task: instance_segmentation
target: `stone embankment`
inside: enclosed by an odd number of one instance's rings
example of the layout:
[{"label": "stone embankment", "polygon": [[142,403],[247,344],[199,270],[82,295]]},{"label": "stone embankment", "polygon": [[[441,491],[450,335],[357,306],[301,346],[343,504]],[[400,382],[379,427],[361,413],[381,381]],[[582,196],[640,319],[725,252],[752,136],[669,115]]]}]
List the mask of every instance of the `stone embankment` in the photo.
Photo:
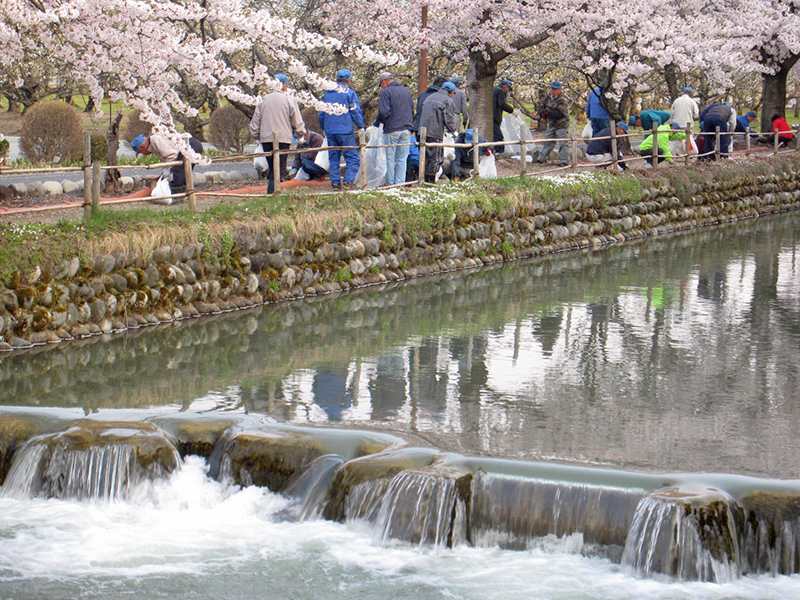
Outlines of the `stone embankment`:
[{"label": "stone embankment", "polygon": [[569,250],[593,247],[800,208],[800,173],[788,172],[699,185],[680,193],[664,184],[644,189],[638,202],[624,203],[611,197],[600,201],[581,197],[548,203],[520,203],[517,208],[495,213],[474,207],[453,216],[448,225],[427,233],[393,232],[382,222],[365,223],[355,230],[343,224],[303,240],[278,233],[254,236],[236,232],[218,254],[211,253],[201,242],[158,247],[147,260],[135,254],[111,254],[88,259],[73,258],[51,273],[36,271],[16,278],[0,296],[0,351],[105,334],[308,296],[340,292],[353,288]]}]

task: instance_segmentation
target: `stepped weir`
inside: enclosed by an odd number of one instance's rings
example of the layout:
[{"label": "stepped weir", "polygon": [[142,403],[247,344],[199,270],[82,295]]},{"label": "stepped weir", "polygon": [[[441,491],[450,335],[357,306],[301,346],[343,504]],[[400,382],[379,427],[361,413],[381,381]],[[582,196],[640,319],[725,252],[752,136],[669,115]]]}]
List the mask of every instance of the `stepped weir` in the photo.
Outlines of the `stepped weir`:
[{"label": "stepped weir", "polygon": [[583,554],[609,558],[637,577],[664,575],[687,581],[727,582],[751,573],[784,574],[800,573],[800,481],[779,481],[731,475],[651,474],[578,466],[469,457],[428,448],[413,448],[399,437],[373,432],[308,428],[276,424],[246,416],[206,419],[196,416],[139,415],[113,421],[15,410],[0,415],[0,495],[110,502],[122,500],[141,482],[167,477],[189,455],[200,455],[208,461],[208,476],[233,485],[265,487],[289,499],[281,517],[295,521],[323,518],[369,529],[379,544],[400,542],[442,548],[466,545],[527,550],[554,539]]}]

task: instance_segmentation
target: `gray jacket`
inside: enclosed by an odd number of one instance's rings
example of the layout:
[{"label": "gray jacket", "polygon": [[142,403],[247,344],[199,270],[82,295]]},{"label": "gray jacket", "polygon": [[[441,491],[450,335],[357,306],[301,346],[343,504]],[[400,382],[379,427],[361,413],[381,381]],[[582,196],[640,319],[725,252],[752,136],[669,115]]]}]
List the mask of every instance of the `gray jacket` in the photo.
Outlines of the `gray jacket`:
[{"label": "gray jacket", "polygon": [[466,125],[468,118],[468,101],[466,93],[462,88],[457,87],[454,96],[452,97],[456,114],[460,116],[461,122]]},{"label": "gray jacket", "polygon": [[441,90],[429,96],[423,105],[420,121],[420,129],[425,126],[427,139],[432,140],[442,140],[446,129],[452,133],[457,134],[459,125],[452,98],[446,90]]},{"label": "gray jacket", "polygon": [[279,143],[292,143],[293,133],[302,136],[305,132],[305,126],[297,102],[282,92],[273,92],[261,98],[255,109],[250,124],[250,132],[252,137],[262,143],[271,143],[273,139],[273,132],[277,133]]}]

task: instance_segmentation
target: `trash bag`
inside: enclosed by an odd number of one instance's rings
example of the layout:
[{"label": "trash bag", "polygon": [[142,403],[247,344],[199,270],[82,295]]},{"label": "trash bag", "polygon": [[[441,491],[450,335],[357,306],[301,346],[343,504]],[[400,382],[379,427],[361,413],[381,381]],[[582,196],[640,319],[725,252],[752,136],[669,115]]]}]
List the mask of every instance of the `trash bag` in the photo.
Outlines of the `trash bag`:
[{"label": "trash bag", "polygon": [[[377,127],[371,128],[370,135],[366,150],[366,165],[361,165],[362,168],[366,168],[366,188],[370,189],[384,185],[387,169],[387,162],[385,148],[378,148],[374,147],[385,144],[385,136],[383,132],[383,123]],[[356,182],[361,181],[357,176]]]},{"label": "trash bag", "polygon": [[593,136],[593,130],[590,122],[587,122],[587,123],[583,129],[581,134],[581,138],[585,140],[591,139]]},{"label": "trash bag", "polygon": [[[268,158],[264,156],[260,156],[253,159],[254,166],[260,177],[269,170],[267,159]],[[260,143],[257,143],[253,151],[254,154],[260,153],[262,152],[262,148]]]},{"label": "trash bag", "polygon": [[159,179],[151,194],[152,202],[164,205],[171,205],[178,199],[172,198],[164,198],[164,196],[170,196],[172,193],[168,180],[162,176]]},{"label": "trash bag", "polygon": [[[515,113],[505,114],[501,123],[501,130],[505,141],[520,141],[520,130],[524,138],[522,141],[531,143],[526,144],[526,150],[529,154],[535,150],[535,146],[530,128],[526,126],[524,120]],[[509,144],[505,146],[505,154],[521,154],[521,144]]]},{"label": "trash bag", "polygon": [[481,157],[479,163],[479,177],[481,178],[490,179],[497,178],[497,173],[494,153]]},{"label": "trash bag", "polygon": [[[452,162],[455,158],[455,147],[444,147],[443,150],[443,161],[448,162],[446,163]],[[453,135],[449,133],[445,133],[443,139],[443,144],[455,144],[455,139]]]},{"label": "trash bag", "polygon": [[[330,173],[330,168],[329,153],[326,151],[319,151],[316,155],[314,162],[317,165]],[[328,147],[327,137],[323,137],[323,142],[320,148],[323,149]]]}]

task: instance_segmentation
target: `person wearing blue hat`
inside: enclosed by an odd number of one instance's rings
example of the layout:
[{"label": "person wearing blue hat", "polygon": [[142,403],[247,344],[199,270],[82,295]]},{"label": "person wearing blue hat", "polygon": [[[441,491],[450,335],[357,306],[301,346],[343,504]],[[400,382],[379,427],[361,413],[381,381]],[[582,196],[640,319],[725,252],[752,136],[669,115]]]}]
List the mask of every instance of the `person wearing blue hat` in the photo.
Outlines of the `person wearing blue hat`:
[{"label": "person wearing blue hat", "polygon": [[[513,113],[514,109],[507,101],[507,96],[510,92],[513,86],[512,82],[505,77],[493,90],[493,141],[498,142],[502,142],[504,138],[501,128],[502,120],[504,112]],[[493,147],[496,153],[503,153],[505,148],[504,144]]]},{"label": "person wearing blue hat", "polygon": [[600,87],[596,87],[590,91],[586,107],[586,115],[592,129],[592,137],[597,136],[600,131],[605,128],[610,128],[610,115],[604,105],[604,100],[602,96]]},{"label": "person wearing blue hat", "polygon": [[[537,163],[542,164],[546,163],[550,154],[558,143],[559,162],[561,166],[570,166],[570,161],[568,141],[569,133],[569,119],[568,104],[562,92],[562,84],[558,81],[553,81],[550,85],[550,90],[538,107],[539,118],[547,120],[547,127],[545,137],[548,141],[544,143],[537,159]],[[549,140],[561,140],[559,142]]]},{"label": "person wearing blue hat", "polygon": [[[164,136],[155,134],[149,136],[141,135],[135,137],[131,142],[131,147],[137,154],[157,156],[161,162],[170,162],[181,161],[179,165],[174,165],[169,169],[170,177],[170,187],[172,194],[180,194],[186,192],[186,175],[183,161],[185,156]],[[191,135],[188,140],[188,144],[192,151],[199,155],[203,153],[202,143]],[[180,202],[180,199],[173,199],[173,202]],[[194,163],[191,168],[194,169]]]},{"label": "person wearing blue hat", "polygon": [[[426,131],[426,142],[442,143],[445,131],[449,131],[454,135],[458,134],[458,121],[455,111],[452,97],[455,92],[455,85],[448,81],[443,83],[440,90],[426,99],[422,107],[422,112],[420,118],[420,132],[424,127]],[[443,172],[443,146],[432,146],[426,149],[425,176],[425,182],[434,183]]]},{"label": "person wearing blue hat", "polygon": [[[599,166],[597,168],[604,168],[613,162],[613,157],[610,127],[606,127],[593,136],[586,149],[586,156],[588,161]],[[627,134],[628,130],[628,125],[622,121],[616,123],[615,130],[616,136],[623,136]],[[619,148],[619,142],[618,144],[617,155],[618,165],[621,170],[627,170],[628,167],[622,159],[623,155]]]},{"label": "person wearing blue hat", "polygon": [[384,72],[379,75],[379,86],[381,90],[378,103],[378,115],[374,123],[375,127],[382,124],[385,137],[385,144],[389,146],[385,149],[387,166],[386,177],[386,185],[394,185],[406,182],[407,164],[411,132],[414,122],[414,104],[412,95],[409,89],[394,80],[392,74],[388,72]]},{"label": "person wearing blue hat", "polygon": [[328,141],[328,146],[335,147],[347,146],[346,150],[329,150],[331,186],[335,189],[342,189],[342,179],[340,163],[342,156],[345,162],[344,187],[355,187],[355,179],[361,164],[354,127],[360,130],[365,129],[364,117],[357,93],[350,88],[351,72],[347,69],[341,69],[336,73],[337,89],[326,91],[321,101],[331,104],[338,104],[344,106],[347,110],[342,114],[336,114],[323,111],[319,112],[319,122]]},{"label": "person wearing blue hat", "polygon": [[[472,176],[476,167],[473,157],[473,148],[455,147],[455,156],[450,166],[451,167],[450,176],[452,180],[457,181],[461,179],[468,178]],[[474,133],[473,129],[469,129],[459,134],[455,141],[458,144],[473,144],[474,140]],[[492,153],[492,147],[480,147],[480,155],[484,156]],[[482,144],[489,142],[484,136],[479,134],[478,142]]]},{"label": "person wearing blue hat", "polygon": [[670,114],[673,121],[679,123],[681,127],[693,130],[694,124],[699,118],[699,106],[692,96],[693,90],[688,86],[683,89],[683,94],[674,101],[671,107]]},{"label": "person wearing blue hat", "polygon": [[460,124],[465,128],[467,127],[469,119],[468,104],[468,99],[465,91],[462,87],[462,79],[457,76],[451,77],[451,82],[455,85],[456,89],[453,99],[456,114],[458,115]]},{"label": "person wearing blue hat", "polygon": [[736,118],[736,125],[735,132],[742,135],[735,136],[736,141],[745,141],[745,136],[747,135],[751,136],[751,140],[759,135],[750,127],[750,123],[756,118],[756,113],[753,111],[749,111],[743,115]]},{"label": "person wearing blue hat", "polygon": [[[297,135],[297,140],[303,140],[306,136],[305,125],[297,102],[286,94],[288,78],[285,74],[276,74],[275,79],[280,84],[280,88],[259,99],[250,122],[250,133],[252,138],[258,141],[263,152],[271,152],[273,148],[273,141],[277,141],[280,150],[289,150],[293,141],[293,136]],[[274,193],[275,181],[273,170],[274,162],[271,157],[267,157],[267,169],[264,175],[268,181],[268,193]],[[286,176],[288,154],[279,154],[279,181],[285,180]]]}]

